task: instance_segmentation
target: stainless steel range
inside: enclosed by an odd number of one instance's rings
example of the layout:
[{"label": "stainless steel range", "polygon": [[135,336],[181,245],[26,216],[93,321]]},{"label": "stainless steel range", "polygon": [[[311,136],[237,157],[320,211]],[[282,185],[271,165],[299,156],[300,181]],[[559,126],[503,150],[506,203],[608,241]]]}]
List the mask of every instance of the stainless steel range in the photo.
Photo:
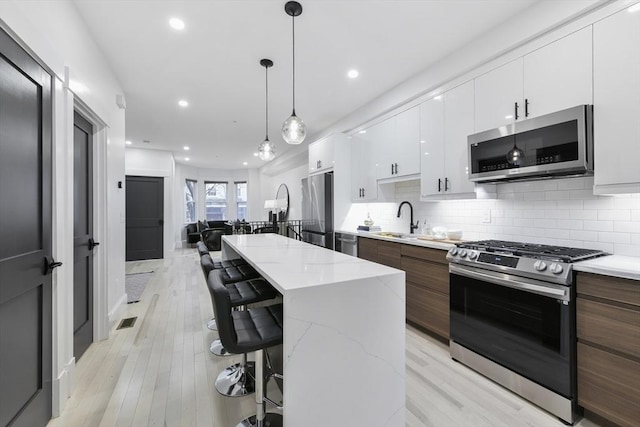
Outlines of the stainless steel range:
[{"label": "stainless steel range", "polygon": [[460,243],[448,252],[450,279],[450,352],[452,357],[533,402],[568,423],[573,423],[576,411],[576,356],[575,297],[573,263],[607,254],[602,251],[493,240]]}]

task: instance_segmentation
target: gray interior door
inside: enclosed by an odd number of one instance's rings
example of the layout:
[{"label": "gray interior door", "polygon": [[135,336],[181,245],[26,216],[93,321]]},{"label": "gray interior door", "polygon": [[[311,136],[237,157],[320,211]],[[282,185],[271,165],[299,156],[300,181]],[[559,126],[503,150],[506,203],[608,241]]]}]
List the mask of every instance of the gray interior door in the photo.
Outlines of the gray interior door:
[{"label": "gray interior door", "polygon": [[0,29],[0,426],[45,426],[51,416],[52,338],[52,284],[50,270],[45,267],[45,258],[51,266],[51,127],[52,119],[51,76],[31,58],[4,32]]},{"label": "gray interior door", "polygon": [[92,182],[93,132],[92,125],[79,114],[75,112],[74,117],[74,315],[73,319],[74,335],[74,356],[77,361],[93,341],[93,259],[92,252],[97,244],[93,239],[93,201]]},{"label": "gray interior door", "polygon": [[163,177],[156,177],[126,176],[126,261],[163,258]]}]

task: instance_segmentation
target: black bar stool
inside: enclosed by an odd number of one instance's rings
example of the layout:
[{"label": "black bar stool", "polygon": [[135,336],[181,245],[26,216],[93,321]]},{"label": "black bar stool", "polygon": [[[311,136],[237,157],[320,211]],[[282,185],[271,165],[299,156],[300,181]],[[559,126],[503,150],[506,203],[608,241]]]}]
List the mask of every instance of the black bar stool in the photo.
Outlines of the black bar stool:
[{"label": "black bar stool", "polygon": [[[246,305],[264,301],[275,298],[279,293],[263,278],[251,279],[234,283],[224,283],[224,270],[212,270],[207,281],[214,308],[216,304],[213,285],[217,280],[226,289],[232,308],[238,308],[241,312]],[[252,393],[254,389],[254,363],[248,361],[246,352],[242,352],[242,361],[228,367],[219,374],[215,382],[215,386],[219,393],[231,397],[239,397]],[[238,354],[226,348],[221,339],[213,342],[212,346],[219,345],[226,355],[231,354]]]},{"label": "black bar stool", "polygon": [[255,365],[256,415],[242,421],[235,427],[273,427],[282,426],[282,415],[266,412],[265,403],[268,399],[265,395],[266,383],[264,350],[267,348],[281,344],[283,340],[283,304],[278,304],[265,307],[253,308],[242,311],[232,311],[231,296],[227,286],[222,282],[222,274],[218,271],[212,271],[208,282],[210,286],[214,301],[214,310],[218,323],[221,340],[228,349],[235,353],[245,353],[255,351],[256,359]]}]

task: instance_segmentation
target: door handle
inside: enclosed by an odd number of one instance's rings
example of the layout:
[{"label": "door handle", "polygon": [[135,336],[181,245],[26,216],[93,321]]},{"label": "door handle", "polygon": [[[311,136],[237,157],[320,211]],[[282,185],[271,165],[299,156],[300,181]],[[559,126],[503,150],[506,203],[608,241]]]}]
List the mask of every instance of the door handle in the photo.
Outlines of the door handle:
[{"label": "door handle", "polygon": [[93,238],[90,238],[88,243],[88,247],[91,252],[95,247],[100,245],[100,243],[95,241]]},{"label": "door handle", "polygon": [[55,268],[57,268],[63,265],[63,263],[61,262],[56,262],[52,257],[46,256],[44,259],[44,274],[47,275],[51,274]]}]

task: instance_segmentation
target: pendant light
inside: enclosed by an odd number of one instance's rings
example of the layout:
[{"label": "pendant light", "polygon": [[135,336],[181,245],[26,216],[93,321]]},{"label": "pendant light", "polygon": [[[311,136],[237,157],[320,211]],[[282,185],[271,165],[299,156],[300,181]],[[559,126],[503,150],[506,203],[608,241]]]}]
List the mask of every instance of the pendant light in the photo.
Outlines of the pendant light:
[{"label": "pendant light", "polygon": [[514,138],[514,145],[512,149],[507,153],[506,157],[509,164],[516,167],[520,167],[521,161],[525,154],[524,151],[519,148],[516,144],[515,137]]},{"label": "pendant light", "polygon": [[269,140],[268,133],[268,78],[267,73],[269,67],[273,66],[273,62],[269,59],[262,59],[259,64],[265,68],[265,136],[265,140],[259,145],[258,150],[258,154],[260,158],[265,161],[270,161],[275,157],[276,149],[274,144]]},{"label": "pendant light", "polygon": [[293,42],[292,57],[292,70],[293,68],[292,81],[293,90],[292,115],[284,121],[282,128],[282,135],[284,139],[288,144],[297,145],[303,142],[306,136],[306,126],[303,121],[295,114],[295,17],[300,15],[302,12],[302,8],[301,4],[295,1],[290,1],[285,4],[285,12],[292,17],[292,38]]}]

